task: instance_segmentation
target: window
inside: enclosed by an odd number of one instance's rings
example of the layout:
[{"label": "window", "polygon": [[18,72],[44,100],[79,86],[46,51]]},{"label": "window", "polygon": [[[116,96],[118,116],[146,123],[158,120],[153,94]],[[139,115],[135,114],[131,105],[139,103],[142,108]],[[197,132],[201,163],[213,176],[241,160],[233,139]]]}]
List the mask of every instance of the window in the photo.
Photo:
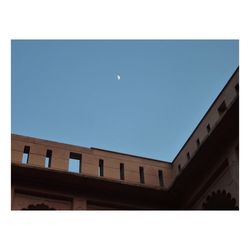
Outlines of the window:
[{"label": "window", "polygon": [[227,109],[225,101],[223,101],[217,110],[218,110],[219,115],[222,115],[226,110]]},{"label": "window", "polygon": [[208,124],[206,128],[207,128],[207,132],[210,133],[211,129],[210,124]]},{"label": "window", "polygon": [[199,137],[196,141],[197,147],[201,146],[200,145],[200,142]]},{"label": "window", "polygon": [[45,163],[45,168],[50,168],[51,166],[52,151],[51,150],[47,150],[46,154]]},{"label": "window", "polygon": [[145,183],[144,176],[144,171],[143,167],[139,167],[140,179],[140,183],[144,184]]},{"label": "window", "polygon": [[122,163],[120,163],[120,180],[124,180],[125,179],[124,172],[124,164]]},{"label": "window", "polygon": [[29,159],[30,147],[29,146],[25,146],[24,149],[22,157],[22,164],[28,164]]},{"label": "window", "polygon": [[69,163],[69,172],[80,173],[81,171],[81,163],[82,159],[81,154],[75,153],[70,152]]},{"label": "window", "polygon": [[104,176],[104,162],[101,158],[99,161],[98,174],[98,176]]},{"label": "window", "polygon": [[187,159],[190,160],[190,153],[188,151],[187,155]]},{"label": "window", "polygon": [[163,172],[164,171],[160,170],[158,171],[159,183],[162,188],[164,185]]}]

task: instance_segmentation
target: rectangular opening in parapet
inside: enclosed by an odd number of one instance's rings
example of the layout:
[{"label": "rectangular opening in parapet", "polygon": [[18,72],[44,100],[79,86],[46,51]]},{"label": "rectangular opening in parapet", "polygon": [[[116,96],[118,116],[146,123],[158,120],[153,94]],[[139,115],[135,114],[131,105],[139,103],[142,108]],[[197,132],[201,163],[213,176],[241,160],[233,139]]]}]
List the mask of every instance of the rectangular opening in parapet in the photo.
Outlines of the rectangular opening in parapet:
[{"label": "rectangular opening in parapet", "polygon": [[226,111],[227,107],[225,101],[223,101],[219,107],[218,109],[218,113],[221,115]]},{"label": "rectangular opening in parapet", "polygon": [[140,183],[144,184],[145,183],[144,176],[144,168],[143,167],[139,167],[140,177]]},{"label": "rectangular opening in parapet", "polygon": [[47,150],[46,154],[45,163],[45,168],[50,168],[51,166],[52,151],[51,150]]},{"label": "rectangular opening in parapet", "polygon": [[98,176],[104,176],[104,163],[103,159],[100,159],[99,161],[98,172]]},{"label": "rectangular opening in parapet", "polygon": [[179,173],[181,170],[181,165],[179,163],[178,168]]},{"label": "rectangular opening in parapet", "polygon": [[239,92],[239,83],[235,85],[235,89],[238,94]]},{"label": "rectangular opening in parapet", "polygon": [[196,141],[197,147],[201,146],[200,145],[200,142],[199,137]]},{"label": "rectangular opening in parapet", "polygon": [[124,180],[125,179],[124,172],[124,164],[122,163],[120,163],[120,180]]},{"label": "rectangular opening in parapet", "polygon": [[30,147],[29,146],[25,146],[24,149],[22,157],[22,164],[28,164],[29,159]]},{"label": "rectangular opening in parapet", "polygon": [[80,173],[81,171],[81,154],[76,153],[72,153],[71,151],[69,161],[69,172]]},{"label": "rectangular opening in parapet", "polygon": [[164,171],[160,170],[158,171],[159,183],[162,188],[164,185],[163,172]]},{"label": "rectangular opening in parapet", "polygon": [[205,127],[207,128],[207,132],[210,133],[211,129],[210,124],[209,124]]}]

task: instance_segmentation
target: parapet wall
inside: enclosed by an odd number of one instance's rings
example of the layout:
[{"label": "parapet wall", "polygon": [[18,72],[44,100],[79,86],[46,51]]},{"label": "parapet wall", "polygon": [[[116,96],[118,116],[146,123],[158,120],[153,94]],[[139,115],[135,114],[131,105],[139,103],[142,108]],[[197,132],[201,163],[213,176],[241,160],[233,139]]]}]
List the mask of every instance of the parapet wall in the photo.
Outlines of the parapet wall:
[{"label": "parapet wall", "polygon": [[[135,185],[141,185],[149,187],[163,189],[168,187],[171,181],[169,172],[171,168],[168,162],[161,161],[135,156],[103,150],[102,149],[82,147],[71,145],[24,136],[12,134],[12,162],[25,165],[64,171],[74,172],[79,174],[98,177],[108,180],[108,179]],[[75,162],[73,168],[70,165],[70,158]],[[100,161],[103,161],[102,171],[100,169]],[[80,168],[75,167],[78,163]],[[23,158],[26,154],[26,159]]]},{"label": "parapet wall", "polygon": [[202,143],[204,143],[216,127],[232,104],[233,104],[239,93],[239,67],[234,73],[218,96],[202,119],[186,142],[181,149],[175,158],[172,163],[173,165],[173,178],[179,174],[188,164],[191,159],[197,152]]}]

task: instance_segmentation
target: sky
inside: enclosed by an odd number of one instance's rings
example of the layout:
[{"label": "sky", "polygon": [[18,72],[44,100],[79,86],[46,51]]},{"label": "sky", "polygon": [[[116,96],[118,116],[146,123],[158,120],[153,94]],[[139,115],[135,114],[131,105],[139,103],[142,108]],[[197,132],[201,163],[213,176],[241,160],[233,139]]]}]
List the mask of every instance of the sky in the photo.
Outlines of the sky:
[{"label": "sky", "polygon": [[13,133],[87,147],[93,147],[167,161],[172,161],[236,69],[239,65],[239,40],[11,40],[11,129]]}]

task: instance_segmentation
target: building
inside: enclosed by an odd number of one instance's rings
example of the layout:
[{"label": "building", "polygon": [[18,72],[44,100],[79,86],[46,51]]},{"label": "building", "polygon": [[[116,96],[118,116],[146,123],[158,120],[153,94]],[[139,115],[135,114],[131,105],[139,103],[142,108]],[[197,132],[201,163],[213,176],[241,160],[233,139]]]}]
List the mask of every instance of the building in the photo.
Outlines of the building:
[{"label": "building", "polygon": [[165,210],[208,209],[239,210],[239,67],[234,73],[172,162],[168,162],[95,148],[88,148],[12,134],[11,176],[12,180],[11,197],[11,210],[130,210]]}]

